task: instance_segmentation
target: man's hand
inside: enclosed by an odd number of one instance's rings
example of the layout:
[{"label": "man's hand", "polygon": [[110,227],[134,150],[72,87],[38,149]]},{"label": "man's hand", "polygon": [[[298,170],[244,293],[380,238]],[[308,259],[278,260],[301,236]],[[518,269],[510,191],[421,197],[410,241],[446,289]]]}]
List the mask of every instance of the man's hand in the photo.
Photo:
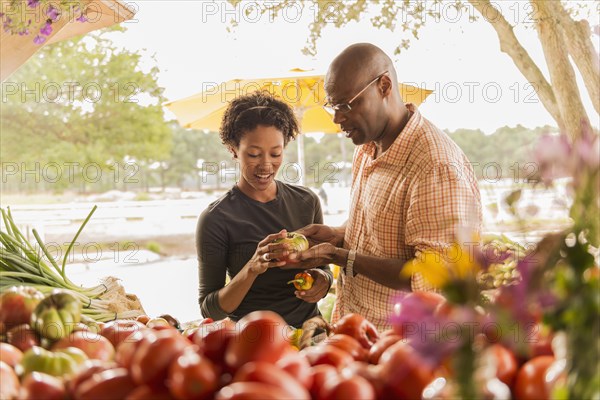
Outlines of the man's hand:
[{"label": "man's hand", "polygon": [[309,272],[314,279],[313,286],[308,290],[303,290],[295,291],[296,297],[307,302],[312,303],[316,303],[326,295],[329,288],[329,282],[326,276],[325,272],[319,269],[311,269]]},{"label": "man's hand", "polygon": [[333,245],[329,243],[323,243],[312,247],[300,253],[291,253],[288,257],[289,259],[294,260],[294,262],[288,263],[280,267],[282,269],[300,269],[305,270],[328,264],[334,262],[334,258],[337,248]]},{"label": "man's hand", "polygon": [[323,243],[329,243],[337,247],[341,247],[344,239],[345,227],[336,228],[321,224],[312,224],[298,230],[296,231],[302,234],[309,240],[309,246],[314,246]]}]

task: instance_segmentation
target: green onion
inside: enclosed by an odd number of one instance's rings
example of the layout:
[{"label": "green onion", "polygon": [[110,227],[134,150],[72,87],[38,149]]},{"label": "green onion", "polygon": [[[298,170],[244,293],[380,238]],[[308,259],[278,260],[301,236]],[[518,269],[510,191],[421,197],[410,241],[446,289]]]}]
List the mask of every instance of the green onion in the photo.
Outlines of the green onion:
[{"label": "green onion", "polygon": [[[91,288],[84,288],[73,283],[68,277],[65,272],[68,256],[81,232],[98,207],[94,206],[70,243],[60,266],[47,249],[37,231],[32,229],[39,251],[34,247],[21,232],[14,221],[10,208],[0,210],[6,232],[0,230],[0,293],[15,285],[30,286],[47,295],[56,289],[67,290],[80,300],[83,308],[83,314],[97,321],[109,321],[114,319],[133,318],[145,313],[136,297],[125,293],[117,278],[111,277],[104,278],[101,284]],[[44,260],[43,255],[47,258],[49,263]]]}]

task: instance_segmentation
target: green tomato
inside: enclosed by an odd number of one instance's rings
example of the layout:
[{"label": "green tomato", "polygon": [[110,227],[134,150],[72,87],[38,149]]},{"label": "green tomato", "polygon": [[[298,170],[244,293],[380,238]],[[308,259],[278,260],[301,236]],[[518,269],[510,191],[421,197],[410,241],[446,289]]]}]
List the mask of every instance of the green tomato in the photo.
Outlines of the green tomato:
[{"label": "green tomato", "polygon": [[45,373],[54,376],[58,376],[69,375],[77,371],[80,365],[87,360],[87,356],[79,349],[71,347],[55,352],[50,351],[37,346],[34,346],[25,353],[19,367],[19,374],[23,376],[35,371]]},{"label": "green tomato", "polygon": [[38,304],[34,310],[31,317],[31,326],[42,336],[51,340],[58,340],[69,335],[80,321],[82,307],[80,301],[71,294],[63,291],[57,291],[47,297]]}]

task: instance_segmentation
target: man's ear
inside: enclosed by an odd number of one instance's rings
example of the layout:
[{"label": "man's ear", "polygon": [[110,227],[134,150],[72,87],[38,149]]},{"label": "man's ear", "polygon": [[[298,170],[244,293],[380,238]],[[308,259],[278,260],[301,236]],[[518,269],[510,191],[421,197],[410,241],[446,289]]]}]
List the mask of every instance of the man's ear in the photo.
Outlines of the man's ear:
[{"label": "man's ear", "polygon": [[386,97],[390,95],[393,86],[390,78],[387,74],[385,75],[384,75],[380,78],[379,89],[383,97]]}]

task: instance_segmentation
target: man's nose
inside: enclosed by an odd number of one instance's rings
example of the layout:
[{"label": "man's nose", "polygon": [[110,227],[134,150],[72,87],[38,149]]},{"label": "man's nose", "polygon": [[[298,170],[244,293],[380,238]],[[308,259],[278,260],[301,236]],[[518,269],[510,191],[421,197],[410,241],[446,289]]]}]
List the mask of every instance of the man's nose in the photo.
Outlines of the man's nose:
[{"label": "man's nose", "polygon": [[346,120],[346,115],[341,112],[336,110],[334,113],[333,118],[333,122],[339,125],[340,124],[344,121]]}]

